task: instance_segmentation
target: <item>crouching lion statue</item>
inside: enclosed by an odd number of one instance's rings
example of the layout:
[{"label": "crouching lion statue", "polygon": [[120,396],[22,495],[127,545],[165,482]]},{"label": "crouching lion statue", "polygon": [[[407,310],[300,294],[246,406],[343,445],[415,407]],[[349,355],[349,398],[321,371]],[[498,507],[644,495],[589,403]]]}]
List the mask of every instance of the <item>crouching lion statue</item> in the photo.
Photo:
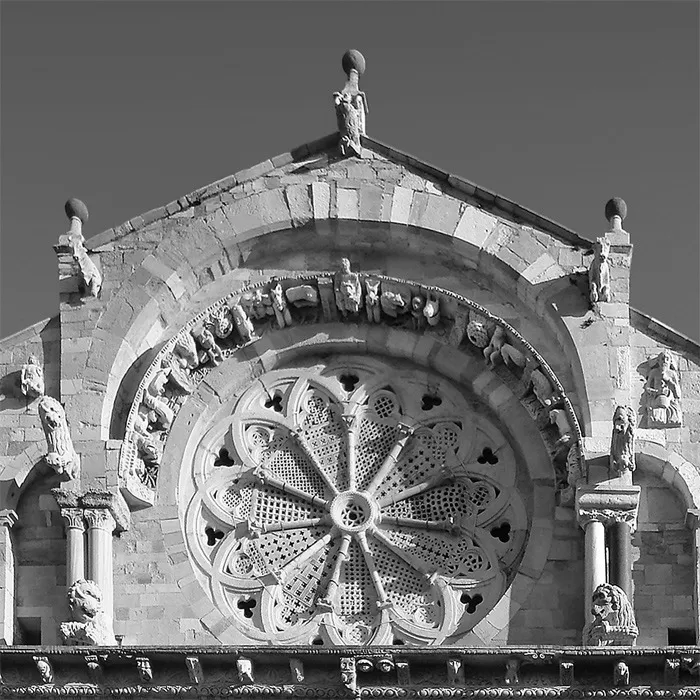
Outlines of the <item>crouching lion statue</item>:
[{"label": "crouching lion statue", "polygon": [[112,646],[116,644],[111,621],[103,608],[101,590],[94,581],[81,579],[75,582],[68,590],[67,594],[68,602],[74,621],[61,623],[60,628],[60,633],[66,645],[89,646]]}]

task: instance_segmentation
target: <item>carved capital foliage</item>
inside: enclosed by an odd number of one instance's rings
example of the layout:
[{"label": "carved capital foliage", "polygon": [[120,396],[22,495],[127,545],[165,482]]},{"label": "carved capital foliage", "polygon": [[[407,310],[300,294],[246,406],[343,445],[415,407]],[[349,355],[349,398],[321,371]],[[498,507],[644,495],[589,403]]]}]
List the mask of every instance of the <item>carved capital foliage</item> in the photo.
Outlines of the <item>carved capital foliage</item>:
[{"label": "carved capital foliage", "polygon": [[633,532],[636,528],[636,518],[637,514],[636,510],[591,509],[580,509],[577,514],[580,525],[584,528],[591,522],[602,522],[606,527],[614,523],[624,523],[628,524]]},{"label": "carved capital foliage", "polygon": [[85,530],[84,513],[83,508],[62,508],[60,511],[61,515],[64,519],[67,528]]},{"label": "carved capital foliage", "polygon": [[101,529],[111,533],[113,532],[116,526],[115,520],[109,510],[105,508],[86,508],[84,511],[84,516],[89,528]]}]

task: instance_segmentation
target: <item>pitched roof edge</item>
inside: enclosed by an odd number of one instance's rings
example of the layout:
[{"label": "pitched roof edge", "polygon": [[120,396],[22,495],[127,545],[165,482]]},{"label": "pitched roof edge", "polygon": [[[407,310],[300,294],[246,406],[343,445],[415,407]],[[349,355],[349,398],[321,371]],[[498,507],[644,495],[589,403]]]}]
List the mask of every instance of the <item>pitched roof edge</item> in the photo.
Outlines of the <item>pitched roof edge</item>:
[{"label": "pitched roof edge", "polygon": [[59,318],[59,313],[53,315],[42,319],[30,325],[20,329],[9,335],[0,338],[0,350],[6,347],[19,344],[32,337],[39,334],[50,322]]},{"label": "pitched roof edge", "polygon": [[593,242],[558,223],[522,206],[503,196],[479,186],[463,178],[451,174],[438,168],[427,162],[367,136],[363,136],[363,143],[372,147],[382,154],[393,158],[398,161],[422,170],[438,180],[446,182],[451,186],[480,201],[490,210],[500,210],[509,214],[525,223],[531,224],[542,230],[552,234],[572,245],[579,247],[589,248],[593,246]]},{"label": "pitched roof edge", "polygon": [[86,247],[90,250],[94,250],[152,223],[160,219],[168,218],[174,214],[187,209],[247,181],[258,178],[266,173],[293,162],[299,161],[337,143],[339,136],[338,131],[302,145],[283,153],[197,189],[165,205],[151,210],[104,231],[96,234],[86,240]]},{"label": "pitched roof edge", "polygon": [[630,321],[636,329],[647,331],[652,335],[660,339],[673,344],[680,349],[700,355],[700,343],[665,324],[657,319],[630,306]]}]

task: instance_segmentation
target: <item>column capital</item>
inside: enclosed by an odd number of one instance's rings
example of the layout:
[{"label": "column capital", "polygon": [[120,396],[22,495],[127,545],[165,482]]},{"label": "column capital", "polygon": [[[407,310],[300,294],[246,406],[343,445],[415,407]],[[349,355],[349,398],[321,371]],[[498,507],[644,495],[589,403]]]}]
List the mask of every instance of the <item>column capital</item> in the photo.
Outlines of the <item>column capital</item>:
[{"label": "column capital", "polygon": [[10,529],[18,522],[18,516],[15,510],[8,509],[0,510],[0,525],[3,525]]},{"label": "column capital", "polygon": [[110,512],[116,524],[117,531],[124,531],[129,529],[130,523],[130,513],[127,505],[120,493],[115,493],[108,491],[95,491],[89,490],[82,493],[64,488],[54,488],[52,493],[60,509],[70,509],[79,508],[87,510],[92,509],[105,509]]},{"label": "column capital", "polygon": [[84,511],[84,516],[89,528],[94,528],[104,530],[112,533],[116,526],[116,522],[109,509],[105,508],[86,508]]},{"label": "column capital", "polygon": [[66,522],[66,527],[83,530],[85,529],[84,516],[84,512],[82,508],[61,508],[60,513]]},{"label": "column capital", "polygon": [[618,522],[627,523],[633,532],[636,528],[639,500],[641,490],[639,486],[620,484],[603,483],[594,485],[578,485],[576,492],[575,508],[578,523],[583,529],[591,521],[601,522],[606,526]]}]

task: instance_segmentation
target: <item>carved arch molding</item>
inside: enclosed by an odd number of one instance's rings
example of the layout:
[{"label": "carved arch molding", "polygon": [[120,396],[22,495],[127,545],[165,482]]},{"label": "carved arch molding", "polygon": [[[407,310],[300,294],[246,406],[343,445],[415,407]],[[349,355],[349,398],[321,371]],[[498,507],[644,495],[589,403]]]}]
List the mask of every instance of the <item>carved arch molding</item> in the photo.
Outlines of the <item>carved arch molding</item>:
[{"label": "carved arch molding", "polygon": [[[298,644],[447,644],[486,640],[479,627],[498,631],[518,608],[503,595],[518,582],[519,568],[525,568],[530,583],[539,576],[547,556],[537,535],[536,503],[554,503],[554,486],[565,492],[580,471],[579,425],[559,382],[539,354],[513,329],[481,307],[446,290],[344,270],[339,273],[289,279],[274,279],[225,297],[201,313],[163,347],[143,377],[127,420],[127,434],[120,460],[120,487],[133,508],[150,505],[158,488],[163,450],[179,464],[177,496],[187,553],[199,583],[225,627],[236,630],[226,641]],[[347,331],[336,352],[293,357],[275,365],[264,358],[287,347],[295,333],[318,333],[330,327]],[[543,473],[540,454],[533,456],[498,413],[510,400],[517,405],[519,419],[527,417],[549,463]],[[405,339],[411,351],[348,354],[353,338],[364,333],[390,345]],[[216,388],[229,367],[244,362],[258,366],[241,388],[230,395]],[[196,431],[180,436],[179,412],[198,416]],[[480,363],[471,383],[461,380],[460,363]],[[391,354],[411,358],[386,360]],[[553,421],[553,410],[565,416]]]}]

